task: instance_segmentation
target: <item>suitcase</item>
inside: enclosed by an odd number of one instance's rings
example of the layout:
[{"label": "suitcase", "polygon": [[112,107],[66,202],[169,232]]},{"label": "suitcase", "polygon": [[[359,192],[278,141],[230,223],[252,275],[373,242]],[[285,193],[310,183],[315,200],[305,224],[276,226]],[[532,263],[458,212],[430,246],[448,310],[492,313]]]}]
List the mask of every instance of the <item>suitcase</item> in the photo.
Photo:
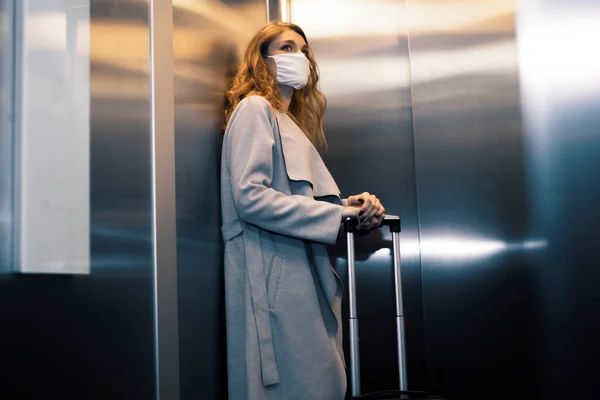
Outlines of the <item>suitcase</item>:
[{"label": "suitcase", "polygon": [[344,225],[347,238],[348,262],[349,317],[350,347],[350,382],[352,399],[417,399],[444,400],[445,398],[438,396],[432,396],[422,392],[408,391],[406,363],[404,317],[403,306],[400,248],[400,234],[401,228],[400,217],[387,215],[384,219],[383,226],[389,227],[393,241],[394,281],[395,289],[396,311],[397,344],[399,373],[399,390],[385,390],[361,395],[360,378],[360,366],[358,324],[356,293],[355,260],[354,238],[357,224],[356,218],[348,218],[344,221]]}]

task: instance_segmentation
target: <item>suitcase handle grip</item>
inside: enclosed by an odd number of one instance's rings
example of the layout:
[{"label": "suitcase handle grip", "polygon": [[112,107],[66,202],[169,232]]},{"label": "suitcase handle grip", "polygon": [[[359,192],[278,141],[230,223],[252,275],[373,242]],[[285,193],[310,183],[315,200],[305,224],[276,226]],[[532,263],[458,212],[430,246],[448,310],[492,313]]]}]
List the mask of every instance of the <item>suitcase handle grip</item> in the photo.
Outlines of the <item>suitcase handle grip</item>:
[{"label": "suitcase handle grip", "polygon": [[[382,224],[382,226],[388,226],[391,232],[401,232],[401,221],[399,216],[386,215]],[[353,217],[347,217],[344,221],[345,233],[355,233],[358,222],[357,218]]]}]

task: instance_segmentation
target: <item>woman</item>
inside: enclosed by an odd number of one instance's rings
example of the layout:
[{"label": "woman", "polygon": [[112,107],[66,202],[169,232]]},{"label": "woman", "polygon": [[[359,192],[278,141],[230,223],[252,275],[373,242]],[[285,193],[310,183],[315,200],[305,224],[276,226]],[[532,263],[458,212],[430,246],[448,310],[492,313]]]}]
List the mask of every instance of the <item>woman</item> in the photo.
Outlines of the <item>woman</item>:
[{"label": "woman", "polygon": [[296,24],[270,23],[260,30],[251,41],[228,95],[227,125],[223,143],[221,179],[222,231],[225,247],[225,269],[229,399],[286,399],[335,400],[344,398],[346,389],[345,367],[341,339],[341,304],[342,284],[332,267],[325,246],[335,243],[342,219],[346,217],[359,217],[359,229],[367,231],[380,226],[385,210],[375,196],[365,193],[341,201],[339,189],[323,162],[317,149],[324,151],[326,144],[322,126],[326,98],[317,90],[318,76],[317,67],[303,31]]}]

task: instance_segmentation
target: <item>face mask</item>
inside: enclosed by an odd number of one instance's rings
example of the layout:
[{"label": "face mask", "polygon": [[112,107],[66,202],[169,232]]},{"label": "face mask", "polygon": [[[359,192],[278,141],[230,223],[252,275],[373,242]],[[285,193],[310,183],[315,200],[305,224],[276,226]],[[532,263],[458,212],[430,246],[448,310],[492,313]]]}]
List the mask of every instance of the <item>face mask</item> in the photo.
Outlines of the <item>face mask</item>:
[{"label": "face mask", "polygon": [[310,73],[310,62],[306,56],[302,53],[283,53],[268,57],[274,60],[277,68],[276,82],[279,84],[293,87],[297,90],[301,89],[307,85]]}]

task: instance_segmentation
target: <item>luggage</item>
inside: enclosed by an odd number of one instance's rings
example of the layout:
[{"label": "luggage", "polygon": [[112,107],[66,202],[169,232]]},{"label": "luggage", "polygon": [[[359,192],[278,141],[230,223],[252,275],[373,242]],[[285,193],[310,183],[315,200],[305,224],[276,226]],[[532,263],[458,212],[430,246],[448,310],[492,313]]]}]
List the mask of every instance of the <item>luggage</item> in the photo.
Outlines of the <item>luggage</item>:
[{"label": "luggage", "polygon": [[357,309],[356,294],[354,235],[356,231],[357,222],[356,218],[348,218],[344,221],[344,225],[347,238],[348,262],[349,315],[350,341],[350,379],[352,399],[418,399],[445,400],[438,396],[429,396],[423,392],[408,391],[407,384],[404,318],[403,308],[400,251],[400,218],[396,216],[386,216],[382,225],[389,227],[392,234],[393,245],[394,276],[396,307],[397,345],[399,369],[399,390],[392,390],[380,391],[361,395],[360,380],[360,364]]}]

